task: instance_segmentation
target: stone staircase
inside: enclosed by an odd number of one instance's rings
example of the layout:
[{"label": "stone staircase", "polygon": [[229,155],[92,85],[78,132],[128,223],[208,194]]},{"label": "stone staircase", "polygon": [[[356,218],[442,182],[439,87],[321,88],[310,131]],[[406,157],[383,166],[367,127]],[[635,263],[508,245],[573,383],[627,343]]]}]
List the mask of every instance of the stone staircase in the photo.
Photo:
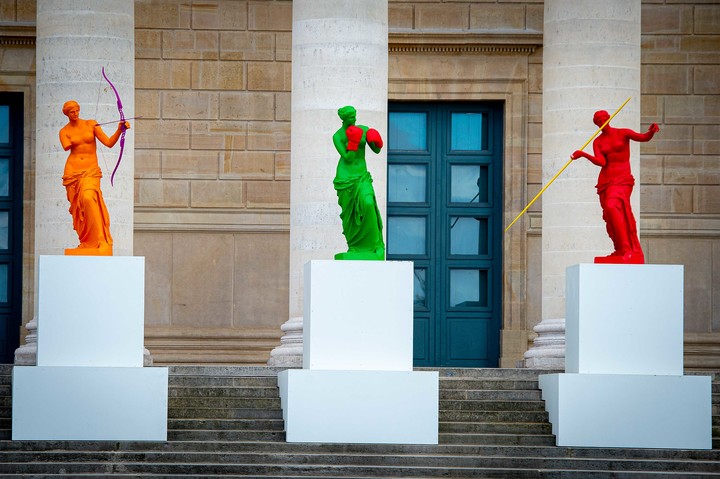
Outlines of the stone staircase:
[{"label": "stone staircase", "polygon": [[713,386],[713,451],[646,449],[556,448],[537,384],[538,371],[515,369],[440,369],[440,444],[436,446],[394,445],[290,444],[284,442],[283,424],[276,379],[277,368],[176,366],[170,369],[168,439],[165,443],[62,441],[10,441],[11,415],[10,366],[0,366],[0,478],[42,478],[46,477],[170,479],[179,477],[216,478],[292,478],[296,477],[349,478],[547,478],[567,479],[594,478],[681,478],[720,477],[720,375],[715,376]]}]

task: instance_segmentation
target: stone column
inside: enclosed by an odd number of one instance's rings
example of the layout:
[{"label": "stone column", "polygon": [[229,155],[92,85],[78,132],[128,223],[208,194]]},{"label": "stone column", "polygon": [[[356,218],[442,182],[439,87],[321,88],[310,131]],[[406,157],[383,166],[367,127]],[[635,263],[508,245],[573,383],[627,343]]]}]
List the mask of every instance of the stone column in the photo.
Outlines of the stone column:
[{"label": "stone column", "polygon": [[[640,107],[640,28],[641,0],[546,0],[544,6],[543,75],[543,182],[547,183],[565,164],[574,150],[578,149],[598,130],[591,120],[596,110],[607,110],[611,115],[629,97],[633,98],[611,122],[612,126],[639,129]],[[565,344],[565,268],[571,264],[593,262],[594,257],[609,254],[614,249],[607,235],[595,186],[600,168],[583,159],[572,163],[542,196],[542,322],[534,328],[538,335],[533,347],[525,354],[525,366],[533,368],[564,369]],[[631,148],[631,166],[634,176],[639,183],[639,146],[633,142]],[[639,225],[639,185],[632,194],[632,207]],[[584,151],[592,152],[592,143]]]},{"label": "stone column", "polygon": [[[346,105],[356,106],[358,124],[368,125],[387,136],[388,16],[388,0],[293,0],[292,58],[290,267],[289,320],[282,327],[284,334],[280,346],[273,350],[268,364],[272,366],[302,366],[303,266],[312,259],[333,259],[335,253],[347,250],[339,216],[340,210],[332,184],[339,155],[332,144],[332,136],[342,123],[337,115],[337,109]],[[386,154],[374,155],[368,148],[367,160],[379,206],[385,221],[386,187]]]},{"label": "stone column", "polygon": [[[102,67],[118,91],[127,117],[134,115],[134,2],[110,0],[37,0],[36,83],[35,232],[35,311],[37,315],[37,262],[39,255],[63,255],[64,249],[77,246],[78,238],[73,228],[62,177],[67,154],[59,143],[58,131],[68,122],[62,111],[63,102],[75,99],[81,106],[80,118],[114,122],[102,127],[110,135],[115,131],[119,117],[115,94],[101,74]],[[103,172],[102,190],[110,215],[114,255],[133,255],[134,164],[133,129],[127,132],[122,162],[115,176],[114,187],[110,185],[110,177],[120,151],[119,143],[110,151],[98,142],[98,163]],[[35,364],[37,351],[36,316],[26,326],[28,333],[25,344],[16,350],[15,363],[21,365]]]}]

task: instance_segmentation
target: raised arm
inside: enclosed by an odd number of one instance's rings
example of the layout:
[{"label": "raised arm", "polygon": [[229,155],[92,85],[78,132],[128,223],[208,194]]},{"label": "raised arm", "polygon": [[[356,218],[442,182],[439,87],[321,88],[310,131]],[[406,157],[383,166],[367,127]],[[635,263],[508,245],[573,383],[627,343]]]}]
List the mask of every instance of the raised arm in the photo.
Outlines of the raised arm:
[{"label": "raised arm", "polygon": [[640,142],[645,142],[649,141],[653,138],[654,134],[658,132],[659,128],[656,123],[652,123],[648,129],[647,132],[643,133],[636,132],[632,130],[627,129],[625,131],[629,139]]},{"label": "raised arm", "polygon": [[119,122],[117,129],[111,137],[108,137],[104,132],[101,127],[97,124],[94,125],[94,133],[96,138],[104,145],[109,148],[111,148],[116,144],[122,133],[126,130],[130,128],[130,123],[126,121],[124,122]]}]

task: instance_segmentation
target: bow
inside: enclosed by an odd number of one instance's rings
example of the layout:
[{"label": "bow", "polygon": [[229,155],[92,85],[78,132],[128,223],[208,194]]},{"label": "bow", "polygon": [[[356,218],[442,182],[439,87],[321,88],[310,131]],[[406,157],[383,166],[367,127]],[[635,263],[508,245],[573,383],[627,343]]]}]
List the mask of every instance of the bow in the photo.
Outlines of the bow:
[{"label": "bow", "polygon": [[120,122],[123,122],[121,127],[122,131],[120,138],[120,151],[118,159],[116,164],[112,172],[111,177],[111,185],[114,186],[114,176],[120,164],[122,157],[124,148],[126,131],[125,122],[126,119],[124,115],[123,108],[119,93],[113,84],[109,79],[105,73],[103,66],[102,69],[102,76],[108,83],[114,92],[117,99],[117,106],[120,117]]}]

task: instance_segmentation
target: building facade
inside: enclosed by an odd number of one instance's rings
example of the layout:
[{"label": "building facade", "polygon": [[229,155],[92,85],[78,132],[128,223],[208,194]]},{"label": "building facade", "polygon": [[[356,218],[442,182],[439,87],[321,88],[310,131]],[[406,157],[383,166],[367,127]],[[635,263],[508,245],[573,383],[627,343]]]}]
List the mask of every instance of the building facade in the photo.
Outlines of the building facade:
[{"label": "building facade", "polygon": [[[293,2],[281,0],[135,0],[134,11],[134,105],[125,105],[134,141],[132,254],[146,257],[146,346],[157,364],[265,364],[280,341],[281,328],[290,319],[290,275],[291,107]],[[549,179],[543,176],[543,53],[545,1],[432,1],[388,0],[388,92],[387,163],[369,164],[371,174],[389,178],[376,192],[387,209],[388,258],[416,261],[416,362],[422,365],[485,365],[515,368],[531,346],[542,314],[542,199],[506,233],[502,230]],[[685,368],[720,369],[720,79],[720,7],[715,1],[641,1],[640,125],[613,124],[642,130],[655,121],[662,129],[653,141],[641,145],[635,195],[640,195],[640,235],[647,262],[685,264]],[[0,114],[7,115],[8,134],[0,137],[0,159],[9,158],[7,195],[8,253],[0,262],[7,265],[5,354],[12,361],[11,351],[26,341],[27,325],[35,316],[37,125],[46,119],[37,118],[39,57],[36,46],[38,6],[34,0],[0,1]],[[454,231],[477,229],[487,241],[474,264],[466,254],[457,267],[490,296],[476,297],[452,290],[454,278],[431,270],[451,271],[449,250],[468,246],[453,242]],[[473,346],[458,341],[458,359],[466,352],[471,361],[450,362],[440,322],[471,341],[478,331],[463,328],[461,318],[486,314],[495,329],[487,333],[486,362],[478,361]],[[469,208],[455,209],[443,199],[453,194],[452,170],[483,180],[491,196],[469,200]],[[463,143],[462,129],[479,127],[485,133],[479,145]],[[456,313],[434,318],[433,305],[448,297]],[[320,125],[307,142],[329,141],[337,123],[328,130]],[[90,98],[112,96],[99,75]],[[412,200],[417,184],[427,185],[422,202]],[[100,159],[112,168],[117,152],[110,149]],[[82,105],[85,118],[92,118],[97,105]],[[581,128],[593,132],[590,116]],[[429,143],[416,144],[418,130]],[[98,2],[86,2],[90,15]],[[78,22],[80,33],[92,21]],[[581,145],[567,144],[568,155]],[[334,169],[337,158],[328,158],[328,167]],[[73,224],[67,216],[68,238]]]}]

